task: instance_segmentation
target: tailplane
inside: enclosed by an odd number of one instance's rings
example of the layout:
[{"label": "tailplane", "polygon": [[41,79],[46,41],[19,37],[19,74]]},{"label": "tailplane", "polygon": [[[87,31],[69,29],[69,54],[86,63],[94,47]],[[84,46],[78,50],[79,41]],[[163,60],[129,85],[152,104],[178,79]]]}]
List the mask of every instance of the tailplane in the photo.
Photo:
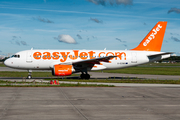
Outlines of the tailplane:
[{"label": "tailplane", "polygon": [[153,51],[160,52],[161,50],[161,48],[165,32],[167,23],[165,20],[165,22],[163,21],[159,21],[147,35],[142,41],[136,48],[130,50],[145,51]]}]

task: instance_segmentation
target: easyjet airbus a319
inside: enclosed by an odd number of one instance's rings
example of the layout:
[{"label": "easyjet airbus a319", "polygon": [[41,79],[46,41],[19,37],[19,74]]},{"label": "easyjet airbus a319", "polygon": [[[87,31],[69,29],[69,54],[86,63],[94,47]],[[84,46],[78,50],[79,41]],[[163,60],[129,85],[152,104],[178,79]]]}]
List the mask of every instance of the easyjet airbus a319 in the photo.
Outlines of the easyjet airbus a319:
[{"label": "easyjet airbus a319", "polygon": [[28,70],[29,73],[28,78],[32,78],[31,75],[32,70],[52,70],[52,74],[56,76],[67,76],[72,74],[73,73],[81,72],[82,74],[79,76],[83,79],[87,79],[91,78],[87,71],[95,70],[118,69],[130,67],[154,61],[159,60],[170,57],[170,53],[164,52],[160,52],[164,36],[167,23],[168,22],[164,22],[160,21],[154,27],[136,48],[129,50],[32,50],[34,49],[19,52],[14,55],[3,63],[7,66],[12,68]]}]

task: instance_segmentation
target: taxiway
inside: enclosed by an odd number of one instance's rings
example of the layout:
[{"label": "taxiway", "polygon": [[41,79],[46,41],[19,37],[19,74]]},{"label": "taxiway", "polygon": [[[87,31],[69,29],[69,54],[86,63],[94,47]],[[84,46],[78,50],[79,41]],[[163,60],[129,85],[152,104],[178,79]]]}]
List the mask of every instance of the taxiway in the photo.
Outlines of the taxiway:
[{"label": "taxiway", "polygon": [[180,88],[168,87],[105,87],[57,87],[42,87],[38,88],[34,87],[29,88],[27,87],[0,87],[0,120],[33,120],[31,119],[39,120],[51,120],[49,119],[58,120],[111,120],[173,120],[180,120]]}]

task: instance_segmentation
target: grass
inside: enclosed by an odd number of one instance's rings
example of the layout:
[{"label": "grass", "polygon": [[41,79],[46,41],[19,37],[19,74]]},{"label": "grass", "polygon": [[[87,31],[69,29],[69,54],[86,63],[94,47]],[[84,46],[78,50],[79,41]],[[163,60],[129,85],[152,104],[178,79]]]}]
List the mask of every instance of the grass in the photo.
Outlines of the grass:
[{"label": "grass", "polygon": [[[115,79],[116,80],[112,79],[97,79],[91,80],[93,79],[87,80],[82,80],[80,79],[81,80],[73,79],[55,79],[61,81],[77,82],[93,82],[108,83],[140,83],[155,84],[180,84],[180,80],[152,80],[140,79],[136,78],[138,79],[117,79],[119,80]],[[55,80],[53,79],[44,79],[47,80]]]},{"label": "grass", "polygon": [[[103,72],[112,73],[116,73],[133,74],[141,74],[158,75],[180,75],[180,67],[167,67],[169,68],[163,67],[131,67],[129,68],[113,70],[103,70]],[[0,77],[27,77],[28,73],[29,72],[25,72],[9,71],[0,71]],[[52,78],[54,77],[51,72],[32,72],[32,77],[52,77]],[[77,74],[73,74],[70,76],[80,76]],[[96,72],[100,72],[102,71],[98,71]]]},{"label": "grass", "polygon": [[151,67],[156,66],[161,66],[165,67],[172,66],[179,66],[180,68],[180,63],[146,63],[148,64],[139,65],[142,66],[153,66]]},{"label": "grass", "polygon": [[[95,79],[97,80],[83,80],[67,79],[62,79],[64,80],[59,79],[59,81],[65,81],[74,82],[78,82],[77,84],[69,83],[60,83],[60,85],[51,85],[48,83],[44,83],[38,82],[40,83],[36,82],[37,83],[31,82],[20,82],[6,81],[0,80],[0,87],[116,87],[113,85],[105,85],[99,84],[101,85],[95,84],[82,84],[79,82],[95,82],[99,83],[97,82],[106,83],[136,83],[153,84],[180,84],[180,80],[144,80],[140,79],[130,80],[104,80],[106,79],[101,80]],[[53,79],[50,79],[47,81],[51,80]]]},{"label": "grass", "polygon": [[[29,72],[24,72],[10,71],[1,71],[0,73],[0,77],[27,77],[28,73]],[[32,76],[35,77],[53,77],[51,72],[32,72]]]},{"label": "grass", "polygon": [[0,63],[0,67],[7,67],[2,63]]},{"label": "grass", "polygon": [[[174,64],[170,63],[147,63],[149,64],[139,65],[141,66],[127,68],[114,70],[103,70],[103,72],[112,73],[117,73],[134,74],[143,74],[160,75],[180,75],[180,63],[172,63]],[[1,72],[0,73],[0,77],[27,77],[28,73],[29,72],[9,72],[3,71]],[[53,77],[51,73],[52,72],[32,72],[32,77]],[[2,63],[0,63],[0,67],[5,65]],[[78,76],[80,75],[73,74],[73,76]],[[102,71],[97,71],[100,72]]]},{"label": "grass", "polygon": [[[158,75],[180,75],[180,67],[146,67],[136,66],[138,67],[133,67],[121,69],[111,70],[103,70],[103,71],[104,72],[111,73],[118,73],[133,74],[143,74]],[[102,72],[101,70],[97,72]]]},{"label": "grass", "polygon": [[[25,72],[11,71],[0,71],[0,77],[20,77],[24,78],[22,77],[27,77],[28,73],[29,72]],[[32,72],[32,77],[54,77],[51,72]],[[74,74],[70,75],[73,76],[78,76],[80,75]]]},{"label": "grass", "polygon": [[4,81],[0,80],[0,87],[114,87],[114,85],[105,85],[99,84],[101,85],[93,84],[82,84],[78,82],[77,84],[65,83],[61,83],[58,85],[51,85],[48,83],[34,83],[30,82],[32,83],[26,82],[20,82]]}]

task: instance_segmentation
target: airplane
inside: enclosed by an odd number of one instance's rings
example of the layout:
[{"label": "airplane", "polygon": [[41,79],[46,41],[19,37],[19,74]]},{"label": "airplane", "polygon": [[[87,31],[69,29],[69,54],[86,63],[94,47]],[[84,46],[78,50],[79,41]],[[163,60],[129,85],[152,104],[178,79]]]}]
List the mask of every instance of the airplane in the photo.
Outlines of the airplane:
[{"label": "airplane", "polygon": [[19,52],[14,55],[6,60],[4,63],[7,67],[11,67],[11,68],[28,70],[28,74],[27,78],[31,79],[32,75],[31,74],[32,70],[50,70],[52,71],[52,75],[57,76],[68,76],[74,73],[82,72],[81,73],[80,78],[85,79],[90,79],[90,75],[87,73],[90,71],[97,70],[118,69],[130,67],[155,61],[163,59],[170,57],[171,52],[160,52],[166,28],[167,22],[165,21],[159,21],[147,35],[140,43],[138,46],[133,49],[127,50],[41,50],[37,49],[37,50],[33,49]]}]

